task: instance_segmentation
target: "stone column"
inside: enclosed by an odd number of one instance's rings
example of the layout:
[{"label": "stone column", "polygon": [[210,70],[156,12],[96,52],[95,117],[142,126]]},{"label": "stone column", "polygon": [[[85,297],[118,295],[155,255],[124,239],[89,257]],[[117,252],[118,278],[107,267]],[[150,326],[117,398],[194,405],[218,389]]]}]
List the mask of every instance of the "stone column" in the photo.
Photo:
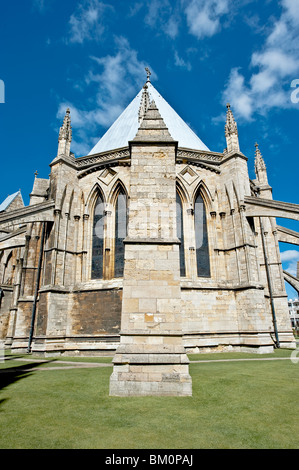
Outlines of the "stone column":
[{"label": "stone column", "polygon": [[153,101],[143,119],[136,137],[131,143],[131,173],[128,236],[125,242],[125,261],[120,345],[117,350],[114,359],[114,368],[110,380],[110,396],[134,396],[155,395],[192,396],[192,385],[189,373],[189,362],[183,346],[179,258],[179,241],[176,236],[176,209],[175,156],[177,143],[172,139]]}]

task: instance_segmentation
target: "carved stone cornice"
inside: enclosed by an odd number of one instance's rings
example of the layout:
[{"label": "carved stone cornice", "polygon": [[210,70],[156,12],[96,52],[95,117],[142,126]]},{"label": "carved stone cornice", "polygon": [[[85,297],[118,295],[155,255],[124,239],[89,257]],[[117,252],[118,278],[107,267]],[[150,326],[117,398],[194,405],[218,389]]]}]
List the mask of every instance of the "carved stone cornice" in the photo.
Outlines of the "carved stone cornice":
[{"label": "carved stone cornice", "polygon": [[[113,166],[121,164],[128,165],[130,164],[130,147],[125,147],[110,151],[88,156],[81,157],[74,159],[74,163],[77,170],[79,171],[78,178],[81,178],[92,172],[96,171],[104,166]],[[215,172],[220,173],[219,165],[223,160],[224,158],[222,153],[211,152],[207,151],[200,151],[181,148],[177,150],[177,162],[186,161],[191,164],[202,167]]]},{"label": "carved stone cornice", "polygon": [[118,149],[107,152],[76,158],[76,166],[78,170],[87,168],[95,165],[99,163],[122,159],[130,156],[129,146],[124,148]]},{"label": "carved stone cornice", "polygon": [[[73,160],[78,173],[78,178],[81,178],[105,166],[115,166],[121,164],[126,165],[130,165],[130,147],[125,147],[110,151],[88,156],[80,157]],[[223,162],[224,158],[222,153],[213,152],[207,151],[193,150],[182,148],[177,149],[177,163],[186,162],[215,172],[220,173],[219,165]]]},{"label": "carved stone cornice", "polygon": [[185,163],[194,165],[217,173],[221,173],[219,166],[223,159],[223,155],[219,153],[182,149],[177,149],[177,163]]},{"label": "carved stone cornice", "polygon": [[129,148],[125,148],[109,152],[107,152],[91,156],[78,158],[76,162],[77,168],[79,171],[78,175],[77,175],[79,179],[85,176],[90,173],[97,171],[102,168],[122,165],[125,166],[130,166],[130,152]]},{"label": "carved stone cornice", "polygon": [[177,152],[177,158],[190,159],[188,158],[193,159],[210,162],[222,162],[223,158],[224,158],[222,153],[212,152],[208,151],[192,150],[179,148]]}]

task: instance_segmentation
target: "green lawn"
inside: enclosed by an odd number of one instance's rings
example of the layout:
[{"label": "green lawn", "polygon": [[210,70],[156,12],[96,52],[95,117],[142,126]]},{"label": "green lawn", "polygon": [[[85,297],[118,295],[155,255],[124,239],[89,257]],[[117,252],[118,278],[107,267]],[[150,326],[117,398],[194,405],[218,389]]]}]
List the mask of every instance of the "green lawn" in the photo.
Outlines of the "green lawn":
[{"label": "green lawn", "polygon": [[[230,449],[242,448],[247,449],[298,448],[299,414],[298,394],[299,384],[299,364],[293,364],[291,360],[214,362],[215,359],[258,357],[239,353],[191,356],[190,359],[209,359],[214,361],[201,363],[190,362],[190,371],[193,381],[193,397],[177,398],[171,397],[117,398],[108,396],[111,367],[102,368],[26,371],[26,356],[21,361],[10,360],[0,366],[12,368],[13,372],[0,374],[0,449],[7,449],[66,449]],[[274,357],[290,356],[290,351],[277,350]],[[73,359],[64,358],[52,362],[51,367]],[[76,358],[76,361],[96,361],[92,359]],[[104,363],[112,359],[104,358]]]}]

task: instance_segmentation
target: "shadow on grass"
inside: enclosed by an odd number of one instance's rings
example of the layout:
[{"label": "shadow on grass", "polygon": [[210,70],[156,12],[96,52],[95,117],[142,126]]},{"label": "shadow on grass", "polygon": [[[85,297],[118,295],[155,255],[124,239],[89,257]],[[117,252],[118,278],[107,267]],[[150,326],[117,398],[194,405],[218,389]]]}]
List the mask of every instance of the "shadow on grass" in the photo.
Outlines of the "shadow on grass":
[{"label": "shadow on grass", "polygon": [[19,359],[23,359],[24,357],[24,355],[18,355],[20,356],[14,355],[5,355],[5,362],[12,360]]},{"label": "shadow on grass", "polygon": [[[28,377],[34,373],[32,369],[49,363],[55,361],[55,359],[52,360],[39,362],[19,366],[15,366],[3,369],[0,370],[0,390],[4,389],[10,385],[19,381],[20,380]],[[0,402],[0,409],[3,404],[8,399],[2,399]]]}]

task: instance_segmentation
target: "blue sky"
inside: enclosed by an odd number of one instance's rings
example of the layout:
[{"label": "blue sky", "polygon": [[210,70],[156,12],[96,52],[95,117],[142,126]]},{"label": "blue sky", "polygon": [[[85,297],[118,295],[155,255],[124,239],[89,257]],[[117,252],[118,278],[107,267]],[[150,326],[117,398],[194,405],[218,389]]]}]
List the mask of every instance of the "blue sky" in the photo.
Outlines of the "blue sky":
[{"label": "blue sky", "polygon": [[[226,103],[230,102],[238,125],[241,150],[247,157],[250,177],[254,178],[254,145],[257,141],[266,163],[274,199],[298,203],[298,161],[299,154],[298,127],[299,105],[299,0],[143,0],[17,0],[13,2],[1,2],[0,33],[0,79],[5,83],[5,103],[0,103],[1,154],[0,203],[9,194],[21,189],[25,204],[28,204],[36,169],[40,177],[47,178],[50,171],[49,164],[56,155],[58,132],[67,106],[71,108],[73,135],[72,151],[78,156],[85,155],[142,87],[146,79],[144,68],[150,66],[152,82],[162,95],[211,150],[221,152],[226,147],[224,132]],[[284,267],[294,273],[299,251],[296,246],[281,244]],[[298,222],[279,219],[279,223],[298,231]],[[294,291],[288,288],[289,295],[293,297]]]}]

